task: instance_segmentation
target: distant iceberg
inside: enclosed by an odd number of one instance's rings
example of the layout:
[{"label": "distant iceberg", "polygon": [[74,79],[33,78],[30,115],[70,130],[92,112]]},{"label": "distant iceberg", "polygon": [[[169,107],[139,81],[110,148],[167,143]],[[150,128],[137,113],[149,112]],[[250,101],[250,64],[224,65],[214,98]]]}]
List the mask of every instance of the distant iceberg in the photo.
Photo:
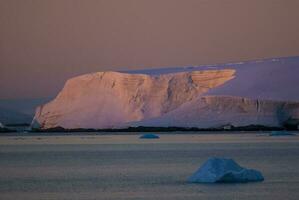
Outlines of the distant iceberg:
[{"label": "distant iceberg", "polygon": [[138,138],[143,139],[157,139],[161,138],[157,135],[153,134],[146,134],[142,135]]},{"label": "distant iceberg", "polygon": [[271,136],[295,136],[296,134],[288,132],[289,131],[273,131],[268,135]]},{"label": "distant iceberg", "polygon": [[209,158],[190,178],[189,176],[188,182],[193,183],[226,183],[251,182],[262,181],[265,179],[264,178],[260,172],[256,170],[244,168],[237,164],[234,160],[230,159],[220,158]]}]

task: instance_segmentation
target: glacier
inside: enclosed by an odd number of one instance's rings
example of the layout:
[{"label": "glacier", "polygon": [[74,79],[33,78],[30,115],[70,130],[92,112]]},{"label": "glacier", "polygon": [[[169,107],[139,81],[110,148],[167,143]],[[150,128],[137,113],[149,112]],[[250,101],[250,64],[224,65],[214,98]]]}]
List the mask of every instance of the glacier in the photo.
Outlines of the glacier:
[{"label": "glacier", "polygon": [[69,79],[56,98],[46,104],[39,106],[36,110],[32,125],[41,129],[60,127],[67,129],[86,128],[98,129],[135,127],[140,126],[163,127],[187,127],[210,128],[219,127],[229,124],[235,126],[259,125],[275,127],[281,127],[290,120],[299,121],[299,81],[298,77],[299,71],[299,57],[282,58],[204,66],[197,66],[114,72],[98,72],[83,75]]}]

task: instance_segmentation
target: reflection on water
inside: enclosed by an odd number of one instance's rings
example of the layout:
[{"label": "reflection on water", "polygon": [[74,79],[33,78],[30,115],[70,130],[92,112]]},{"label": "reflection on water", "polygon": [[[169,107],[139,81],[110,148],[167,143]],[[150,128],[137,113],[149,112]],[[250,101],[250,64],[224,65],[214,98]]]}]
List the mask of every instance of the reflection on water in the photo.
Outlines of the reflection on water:
[{"label": "reflection on water", "polygon": [[[213,142],[183,143],[152,142],[121,143],[118,136],[113,136],[117,142],[108,144],[52,144],[37,145],[33,144],[21,145],[0,145],[0,199],[128,199],[265,199],[299,199],[299,143],[291,138],[282,138],[280,142],[253,142],[261,137],[252,137],[249,142],[244,142],[244,138],[239,135],[232,142],[218,143]],[[261,170],[266,180],[260,183],[234,184],[187,184],[186,180],[207,158],[213,156],[231,157],[244,166]],[[96,139],[83,136],[76,136],[85,141]],[[42,136],[38,136],[40,141],[46,140]],[[216,139],[223,136],[212,136]],[[63,138],[72,136],[59,136]],[[21,137],[26,141],[26,136]],[[188,135],[187,137],[195,137]]]}]

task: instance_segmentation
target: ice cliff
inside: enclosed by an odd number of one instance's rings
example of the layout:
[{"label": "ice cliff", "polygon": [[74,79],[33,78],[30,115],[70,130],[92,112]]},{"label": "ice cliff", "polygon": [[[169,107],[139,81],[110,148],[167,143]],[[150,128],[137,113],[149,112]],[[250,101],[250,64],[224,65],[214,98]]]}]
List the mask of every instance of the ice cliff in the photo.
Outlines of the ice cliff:
[{"label": "ice cliff", "polygon": [[58,127],[70,129],[79,128],[92,128],[96,129],[107,128],[123,128],[131,126],[159,126],[163,127],[174,126],[208,128],[231,124],[235,126],[244,126],[252,124],[270,126],[281,126],[288,119],[299,119],[299,80],[297,76],[299,72],[299,57],[291,57],[293,58],[274,59],[259,61],[252,61],[241,63],[232,63],[220,65],[177,68],[124,72],[100,72],[78,76],[67,81],[63,89],[53,101],[38,107],[32,125],[44,129]]},{"label": "ice cliff", "polygon": [[133,126],[166,127],[172,126],[183,127],[217,128],[219,128],[229,124],[236,127],[254,125],[261,125],[271,127],[281,127],[290,119],[299,119],[299,103],[282,101],[262,100],[250,99],[241,97],[225,96],[203,96],[186,103],[177,109],[169,112],[159,117],[132,123]]}]

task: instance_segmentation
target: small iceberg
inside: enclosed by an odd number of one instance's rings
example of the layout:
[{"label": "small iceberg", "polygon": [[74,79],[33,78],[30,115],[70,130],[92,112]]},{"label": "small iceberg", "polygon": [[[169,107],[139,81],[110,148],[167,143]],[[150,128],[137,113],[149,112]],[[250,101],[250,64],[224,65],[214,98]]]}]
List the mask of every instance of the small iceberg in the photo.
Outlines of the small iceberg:
[{"label": "small iceberg", "polygon": [[160,137],[158,135],[154,134],[146,134],[142,135],[138,138],[143,139],[159,139]]},{"label": "small iceberg", "polygon": [[244,168],[237,164],[234,160],[230,159],[220,158],[209,158],[190,178],[189,176],[188,182],[193,183],[238,183],[263,181],[265,179],[264,178],[260,172],[256,170]]},{"label": "small iceberg", "polygon": [[268,135],[271,136],[295,136],[296,134],[288,132],[289,131],[273,131]]}]

